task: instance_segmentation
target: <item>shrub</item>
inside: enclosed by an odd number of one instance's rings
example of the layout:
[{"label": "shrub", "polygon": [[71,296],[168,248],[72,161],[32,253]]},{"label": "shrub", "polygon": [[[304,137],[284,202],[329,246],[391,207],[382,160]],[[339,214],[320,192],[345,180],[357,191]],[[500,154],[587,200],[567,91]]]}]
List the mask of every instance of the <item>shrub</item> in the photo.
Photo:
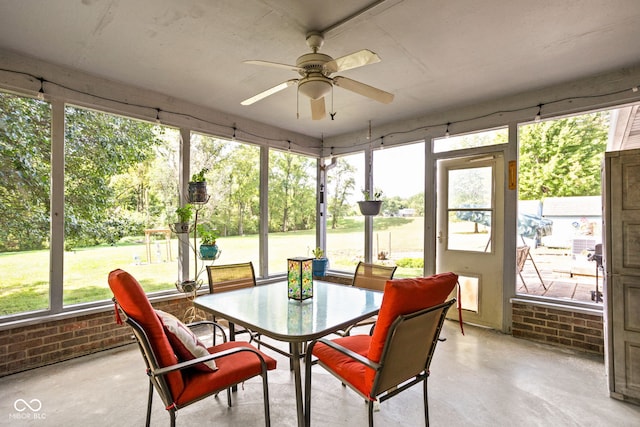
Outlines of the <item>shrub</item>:
[{"label": "shrub", "polygon": [[407,268],[423,268],[424,266],[424,260],[421,258],[403,258],[398,260],[397,259],[396,263],[398,267]]}]

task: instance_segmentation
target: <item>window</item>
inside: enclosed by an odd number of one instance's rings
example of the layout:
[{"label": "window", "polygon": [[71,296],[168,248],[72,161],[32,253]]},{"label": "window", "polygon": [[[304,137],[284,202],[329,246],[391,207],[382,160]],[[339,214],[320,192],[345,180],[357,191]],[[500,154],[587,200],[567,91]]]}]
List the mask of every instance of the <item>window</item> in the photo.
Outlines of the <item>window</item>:
[{"label": "window", "polygon": [[382,192],[383,205],[381,215],[373,217],[373,263],[393,263],[398,267],[393,277],[411,277],[422,276],[424,267],[424,204],[425,144],[423,142],[414,144],[374,151],[373,174],[374,190]]},{"label": "window", "polygon": [[0,216],[3,222],[0,231],[0,316],[39,310],[49,309],[49,261],[50,229],[51,141],[50,134],[51,108],[50,103],[0,92],[0,177]]},{"label": "window", "polygon": [[435,139],[434,142],[433,152],[438,153],[465,149],[477,147],[489,146],[493,145],[504,144],[508,142],[508,128],[499,128],[480,132]]},{"label": "window", "polygon": [[327,256],[331,269],[354,273],[358,261],[363,259],[364,249],[364,217],[359,213],[356,202],[362,199],[361,191],[364,187],[364,178],[365,162],[364,153],[339,157],[336,166],[330,169],[327,174],[327,187],[326,191],[327,203]]},{"label": "window", "polygon": [[217,242],[220,253],[217,263],[225,264],[252,261],[256,272],[260,272],[259,255],[259,221],[260,207],[259,203],[260,177],[260,149],[256,146],[194,133],[191,138],[191,170],[193,174],[206,167],[207,191],[210,197],[209,202],[202,206],[199,215],[199,221],[218,231],[219,235]]},{"label": "window", "polygon": [[610,131],[611,111],[603,111],[522,125],[518,129],[519,156],[518,175],[518,214],[517,245],[520,256],[517,264],[516,293],[602,305],[602,299],[595,296],[596,286],[602,293],[602,278],[597,279],[598,264],[590,255],[594,254],[597,245],[602,243],[602,229],[601,164],[608,141],[616,134]]},{"label": "window", "polygon": [[447,228],[448,232],[447,249],[482,252],[491,252],[491,233],[493,208],[492,204],[493,180],[493,169],[490,165],[481,167],[469,167],[462,169],[449,169],[448,174],[448,223]]},{"label": "window", "polygon": [[269,203],[268,247],[269,259],[268,274],[282,273],[287,271],[286,259],[291,257],[300,256],[312,257],[312,251],[315,247],[316,237],[315,233],[316,209],[316,160],[308,157],[281,151],[270,150],[269,157],[269,191],[268,195]]},{"label": "window", "polygon": [[176,277],[177,264],[170,254],[177,254],[165,239],[169,235],[152,236],[148,247],[145,243],[145,230],[167,229],[177,202],[177,167],[179,140],[175,130],[123,117],[76,107],[68,106],[65,110],[65,191],[63,304],[68,305],[108,299],[112,296],[105,279],[110,271],[117,267],[125,268],[139,280],[146,292],[174,289],[174,283],[170,278]]}]

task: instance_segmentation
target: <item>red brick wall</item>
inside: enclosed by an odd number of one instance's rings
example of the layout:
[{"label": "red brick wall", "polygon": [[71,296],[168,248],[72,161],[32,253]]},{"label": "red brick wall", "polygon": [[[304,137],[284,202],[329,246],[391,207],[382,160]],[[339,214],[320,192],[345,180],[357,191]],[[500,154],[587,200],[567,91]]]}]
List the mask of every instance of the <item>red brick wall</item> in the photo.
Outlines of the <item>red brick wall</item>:
[{"label": "red brick wall", "polygon": [[570,348],[579,351],[604,355],[604,338],[603,319],[601,315],[588,314],[574,311],[522,303],[514,303],[512,307],[512,333],[514,337],[518,337],[553,345]]},{"label": "red brick wall", "polygon": [[[113,306],[103,311],[87,315],[82,315],[56,320],[45,320],[40,323],[8,329],[0,330],[0,377],[112,348],[133,343],[131,328],[124,324],[119,326],[115,321]],[[153,307],[169,312],[181,318],[188,306],[187,301],[183,298],[168,301],[154,302]]]}]

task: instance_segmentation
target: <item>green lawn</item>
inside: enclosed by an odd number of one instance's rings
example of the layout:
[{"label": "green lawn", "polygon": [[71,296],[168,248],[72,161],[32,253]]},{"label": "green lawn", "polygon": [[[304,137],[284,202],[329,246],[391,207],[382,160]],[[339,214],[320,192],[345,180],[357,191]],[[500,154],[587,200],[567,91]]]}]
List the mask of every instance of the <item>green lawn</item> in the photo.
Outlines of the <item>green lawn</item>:
[{"label": "green lawn", "polygon": [[[168,260],[164,240],[154,241],[151,246],[151,262],[148,262],[143,237],[130,238],[126,240],[132,243],[122,243],[115,246],[100,246],[78,249],[64,253],[64,267],[63,300],[65,305],[108,299],[112,296],[106,281],[109,272],[116,268],[125,269],[137,278],[147,292],[175,289],[175,283],[178,279],[178,238],[171,239],[172,260]],[[9,253],[0,253],[0,315],[47,309],[49,298],[49,250]],[[422,253],[422,218],[379,218],[375,219],[374,248],[377,236],[381,248],[388,250],[389,239],[391,242],[391,263],[406,254]],[[315,229],[301,232],[269,233],[269,270],[271,274],[286,271],[286,258],[297,256],[309,256],[315,245]],[[348,248],[362,248],[363,217],[354,217],[345,221],[344,226],[336,230],[328,230],[333,247],[345,249],[335,253],[345,254],[330,259],[331,268],[353,272],[357,259],[363,254]],[[217,263],[230,263],[251,260],[258,269],[258,235],[223,237],[217,240],[222,253]],[[407,277],[421,275],[422,268],[405,268],[399,267],[395,277]],[[199,278],[206,283],[206,273],[202,272],[203,262],[198,260]],[[140,262],[135,262],[135,257],[139,258]]]}]

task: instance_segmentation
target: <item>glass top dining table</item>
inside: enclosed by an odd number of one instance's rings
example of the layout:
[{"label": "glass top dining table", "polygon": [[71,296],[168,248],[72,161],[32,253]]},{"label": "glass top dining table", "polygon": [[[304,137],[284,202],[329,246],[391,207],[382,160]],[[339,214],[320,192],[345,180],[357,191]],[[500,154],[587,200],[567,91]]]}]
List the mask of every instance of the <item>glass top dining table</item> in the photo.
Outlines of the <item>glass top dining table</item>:
[{"label": "glass top dining table", "polygon": [[290,354],[275,347],[262,342],[265,346],[290,357],[291,367],[294,373],[298,426],[304,425],[304,411],[302,399],[302,382],[300,364],[302,344],[327,335],[377,314],[382,300],[383,292],[314,280],[313,297],[300,301],[288,299],[287,281],[278,282],[230,291],[199,296],[194,301],[194,307],[230,321],[230,337],[234,340],[233,324],[237,324],[272,339],[289,343]]}]

